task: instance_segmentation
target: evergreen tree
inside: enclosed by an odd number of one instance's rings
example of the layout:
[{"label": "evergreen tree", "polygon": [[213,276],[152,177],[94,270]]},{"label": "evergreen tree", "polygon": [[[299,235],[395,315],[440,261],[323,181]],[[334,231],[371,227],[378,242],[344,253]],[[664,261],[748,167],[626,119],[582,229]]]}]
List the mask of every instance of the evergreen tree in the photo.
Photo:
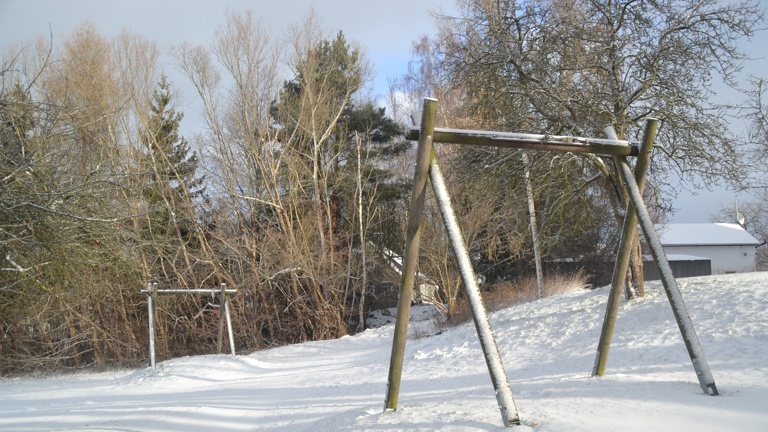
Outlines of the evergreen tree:
[{"label": "evergreen tree", "polygon": [[[296,77],[284,83],[277,100],[273,102],[271,111],[274,120],[282,129],[282,137],[294,137],[294,142],[288,144],[302,152],[313,153],[314,137],[304,136],[310,128],[302,124],[301,119],[310,117],[321,109],[331,113],[338,107],[343,107],[336,123],[332,126],[330,136],[313,162],[319,164],[326,180],[327,189],[316,191],[331,209],[328,222],[330,230],[340,230],[339,221],[352,219],[350,210],[354,195],[356,171],[354,167],[359,163],[363,165],[362,170],[366,192],[376,191],[375,201],[399,198],[407,188],[400,182],[396,182],[392,173],[381,161],[406,151],[410,143],[398,138],[402,136],[402,127],[386,115],[385,109],[376,107],[370,102],[356,104],[349,96],[361,88],[363,80],[362,61],[360,52],[348,44],[341,31],[333,40],[325,40],[308,52],[303,62],[312,67],[308,68],[297,67]],[[360,137],[366,147],[363,161],[357,160],[356,141]],[[308,107],[315,110],[311,115],[301,111]]]},{"label": "evergreen tree", "polygon": [[172,234],[175,225],[182,240],[188,240],[194,216],[193,200],[204,197],[203,177],[196,178],[198,163],[197,155],[191,151],[188,141],[178,133],[183,114],[177,111],[170,105],[172,97],[168,80],[163,74],[152,98],[146,132],[144,139],[149,180],[144,190],[152,225],[150,228],[153,234],[165,233],[167,235]]},{"label": "evergreen tree", "polygon": [[[404,198],[410,189],[410,179],[399,179],[386,162],[408,150],[411,143],[402,139],[403,131],[402,127],[386,115],[385,109],[368,102],[359,106],[351,103],[340,120],[337,152],[340,165],[344,165],[347,169],[337,172],[335,186],[338,196],[346,196],[349,202],[353,194],[355,179],[355,171],[352,167],[360,164],[363,181],[364,201],[378,207],[392,201]],[[356,139],[361,139],[365,148],[358,161]],[[346,212],[349,208],[348,202],[339,209]],[[344,217],[351,217],[347,213]]]}]

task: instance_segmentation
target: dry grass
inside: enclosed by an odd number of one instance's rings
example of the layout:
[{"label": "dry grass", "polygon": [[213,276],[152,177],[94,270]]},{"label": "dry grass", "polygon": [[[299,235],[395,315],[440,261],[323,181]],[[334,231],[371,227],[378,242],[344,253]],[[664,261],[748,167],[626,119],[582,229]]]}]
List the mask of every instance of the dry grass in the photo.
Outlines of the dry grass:
[{"label": "dry grass", "polygon": [[[482,293],[485,306],[488,311],[494,311],[536,300],[538,296],[538,288],[535,276],[531,276],[512,281],[506,281],[493,285],[489,291]],[[576,273],[565,275],[558,274],[545,277],[543,285],[543,298],[567,292],[587,289],[591,286],[587,282],[587,276],[580,270]],[[454,312],[445,324],[450,326],[459,324],[468,321],[472,318],[470,309],[466,301],[462,300],[456,307]]]}]

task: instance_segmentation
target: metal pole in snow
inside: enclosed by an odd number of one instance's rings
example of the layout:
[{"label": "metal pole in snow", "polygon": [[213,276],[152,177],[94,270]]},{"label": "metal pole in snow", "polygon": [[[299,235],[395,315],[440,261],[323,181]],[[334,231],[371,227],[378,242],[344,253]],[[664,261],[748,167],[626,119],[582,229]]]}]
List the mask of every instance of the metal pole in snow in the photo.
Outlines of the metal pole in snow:
[{"label": "metal pole in snow", "polygon": [[223,340],[223,333],[225,314],[225,301],[226,299],[225,284],[222,283],[221,285],[220,296],[221,294],[219,309],[220,314],[219,316],[219,320],[217,338],[217,354],[221,354],[222,350]]},{"label": "metal pole in snow", "polygon": [[419,251],[422,219],[426,194],[426,186],[432,147],[432,137],[434,129],[434,122],[438,100],[424,97],[416,165],[412,190],[401,279],[398,305],[388,379],[387,395],[385,401],[385,409],[396,409],[398,401],[407,334],[407,330],[410,313],[411,302]]},{"label": "metal pole in snow", "polygon": [[462,234],[453,211],[445,182],[437,162],[436,154],[433,149],[430,166],[430,178],[453,249],[458,261],[468,300],[471,308],[476,329],[493,385],[503,420],[505,426],[520,425],[520,419],[488,316],[483,304],[480,292]]},{"label": "metal pole in snow", "polygon": [[233,335],[231,320],[230,315],[229,300],[228,295],[226,292],[226,284],[222,283],[221,286],[221,290],[225,315],[230,348],[231,355],[235,357],[235,351]]},{"label": "metal pole in snow", "polygon": [[149,331],[149,356],[150,366],[152,370],[156,369],[155,356],[154,318],[155,312],[154,298],[154,294],[156,291],[157,283],[148,283],[147,289],[148,293],[148,309]]},{"label": "metal pole in snow", "polygon": [[[606,364],[619,307],[622,289],[624,285],[632,248],[632,240],[637,228],[637,214],[634,206],[628,204],[624,219],[621,238],[614,268],[610,291],[596,356],[595,362],[592,373],[593,376],[604,376]],[[633,177],[628,182],[636,182],[640,191],[644,188],[646,173],[658,125],[658,119],[650,118],[646,120],[644,133]],[[618,139],[613,128],[609,127],[605,131],[609,139]]]},{"label": "metal pole in snow", "polygon": [[680,330],[701,387],[705,394],[718,395],[718,391],[686,307],[654,226],[643,202],[641,194],[636,184],[632,180],[632,173],[625,157],[620,157],[620,173],[628,187],[630,194],[630,201],[637,211],[640,224],[653,257],[661,276],[661,280]]}]

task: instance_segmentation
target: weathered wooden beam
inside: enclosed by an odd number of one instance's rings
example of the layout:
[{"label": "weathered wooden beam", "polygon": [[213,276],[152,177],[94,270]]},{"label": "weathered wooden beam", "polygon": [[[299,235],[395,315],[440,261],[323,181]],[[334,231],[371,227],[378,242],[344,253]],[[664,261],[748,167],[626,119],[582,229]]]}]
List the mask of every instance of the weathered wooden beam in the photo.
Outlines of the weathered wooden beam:
[{"label": "weathered wooden beam", "polygon": [[707,362],[699,340],[668,261],[660,240],[650,216],[644,204],[642,196],[636,183],[632,182],[632,172],[625,159],[619,165],[619,172],[628,186],[629,198],[637,213],[637,217],[652,255],[660,274],[662,283],[673,311],[677,323],[701,387],[704,393],[713,396],[719,394],[714,379]]},{"label": "weathered wooden beam", "polygon": [[408,323],[410,316],[411,301],[420,246],[421,224],[425,203],[429,168],[432,149],[432,135],[437,107],[437,99],[425,98],[423,104],[421,127],[425,132],[424,136],[420,137],[416,157],[417,158],[411,197],[411,201],[406,236],[406,241],[398,305],[388,379],[387,395],[385,401],[385,409],[396,409],[398,401],[407,334]]},{"label": "weathered wooden beam", "polygon": [[[637,214],[635,208],[628,203],[624,219],[621,238],[614,267],[612,282],[597,351],[595,362],[592,373],[593,376],[604,376],[606,364],[620,304],[621,292],[625,282],[627,269],[633,245],[631,239],[635,236],[637,228]],[[650,118],[646,120],[642,143],[642,147],[635,167],[634,178],[628,181],[635,181],[641,193],[644,187],[647,170],[658,126],[658,120]],[[610,127],[610,131],[615,137],[615,132]],[[626,157],[619,157],[622,161],[626,161]]]},{"label": "weathered wooden beam", "polygon": [[[631,145],[629,141],[578,137],[497,132],[443,128],[435,128],[432,137],[433,142],[482,146],[535,150],[578,153],[591,153],[604,155],[625,156],[637,156],[639,152],[637,145]],[[410,126],[406,133],[406,140],[419,140],[420,128]]]},{"label": "weathered wooden beam", "polygon": [[463,237],[453,210],[445,181],[437,162],[437,158],[433,149],[429,173],[433,188],[455,256],[458,262],[462,279],[478,336],[494,389],[504,425],[509,426],[520,424],[520,420],[511,389],[487,312],[485,308]]}]

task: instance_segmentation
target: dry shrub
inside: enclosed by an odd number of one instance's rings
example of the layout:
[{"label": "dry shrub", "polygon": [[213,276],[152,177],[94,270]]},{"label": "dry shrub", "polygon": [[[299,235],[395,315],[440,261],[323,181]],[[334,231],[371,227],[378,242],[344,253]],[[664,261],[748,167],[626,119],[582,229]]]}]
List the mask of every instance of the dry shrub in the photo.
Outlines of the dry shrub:
[{"label": "dry shrub", "polygon": [[[527,276],[514,281],[505,281],[495,284],[487,291],[482,293],[484,303],[487,311],[496,311],[516,305],[536,300],[538,296],[538,288],[536,276]],[[570,274],[556,274],[545,277],[543,287],[543,297],[547,297],[568,292],[591,288],[587,281],[588,277],[581,268],[577,272]],[[447,320],[447,325],[456,325],[468,321],[472,318],[471,310],[464,297],[457,305],[453,314]]]}]

